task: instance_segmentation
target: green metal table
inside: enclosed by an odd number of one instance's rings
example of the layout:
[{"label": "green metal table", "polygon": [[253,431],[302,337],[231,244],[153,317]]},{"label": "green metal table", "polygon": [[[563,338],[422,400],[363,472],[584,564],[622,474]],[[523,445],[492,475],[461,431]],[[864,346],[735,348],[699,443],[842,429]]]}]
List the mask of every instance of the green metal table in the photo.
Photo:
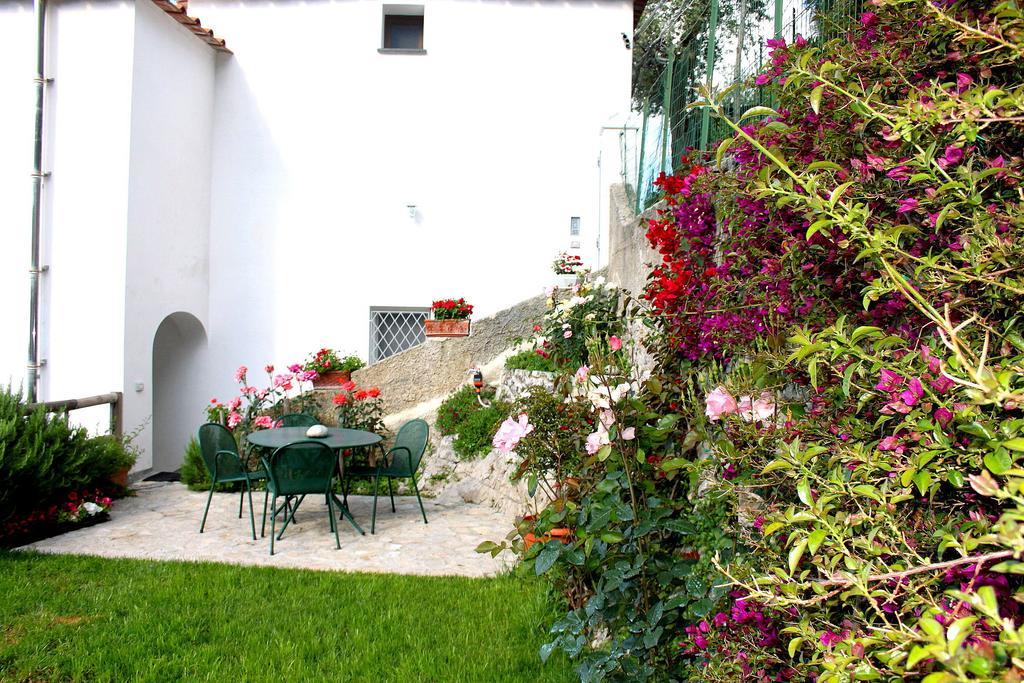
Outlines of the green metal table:
[{"label": "green metal table", "polygon": [[[306,435],[307,427],[284,427],[257,431],[247,435],[247,441],[254,446],[272,450],[292,443],[304,441],[315,441],[323,443],[339,454],[337,473],[344,488],[344,459],[339,452],[344,449],[369,447],[381,444],[382,437],[374,433],[360,430],[337,428],[328,428],[327,437],[311,438]],[[365,535],[364,531],[353,518],[347,506],[347,500],[340,499],[332,492],[332,496],[341,511],[341,515],[348,520],[360,534]]]}]

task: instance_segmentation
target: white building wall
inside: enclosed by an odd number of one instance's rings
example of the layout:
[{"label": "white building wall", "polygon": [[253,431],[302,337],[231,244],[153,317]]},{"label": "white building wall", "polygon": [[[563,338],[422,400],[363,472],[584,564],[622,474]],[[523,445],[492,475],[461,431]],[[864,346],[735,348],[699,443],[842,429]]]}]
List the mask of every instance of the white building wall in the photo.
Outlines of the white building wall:
[{"label": "white building wall", "polygon": [[0,109],[0,322],[0,384],[13,383],[17,388],[23,385],[27,359],[29,298],[28,271],[30,263],[31,187],[35,94],[33,79],[35,71],[35,36],[32,1],[0,2],[0,98]]},{"label": "white building wall", "polygon": [[[154,339],[161,322],[172,313],[188,313],[205,327],[208,319],[211,143],[214,94],[215,52],[148,0],[136,0],[131,106],[127,226],[127,268],[125,297],[124,362],[126,386],[124,419],[127,430],[146,425],[135,441],[145,453],[135,469],[148,469],[156,456],[160,466],[175,469],[188,439],[201,420],[209,389],[202,354],[190,354],[191,363],[181,364],[168,355],[176,344],[164,345],[164,357],[154,358]],[[154,383],[154,364],[174,364],[173,376],[160,375],[163,383]],[[175,407],[154,415],[153,402],[158,391],[161,405]],[[154,429],[150,416],[161,422],[157,427],[158,444],[153,444]]]},{"label": "white building wall", "polygon": [[[130,2],[85,2],[53,3],[48,14],[48,76],[53,78],[45,114],[44,169],[52,173],[43,186],[42,263],[50,268],[41,280],[40,356],[47,361],[40,375],[39,396],[46,400],[78,397],[122,389],[123,380],[124,276],[133,11]],[[27,346],[29,241],[31,208],[31,173],[34,102],[35,32],[30,3],[16,2],[0,6],[0,97],[5,104],[0,109],[0,185],[3,228],[0,266],[5,289],[0,312],[6,322],[1,349],[3,372],[17,383],[23,381]],[[102,407],[74,413],[73,419],[92,428],[107,429],[109,412]]]},{"label": "white building wall", "polygon": [[[368,354],[368,308],[372,305],[427,306],[434,297],[465,296],[483,316],[536,293],[551,280],[550,263],[569,243],[569,217],[582,217],[584,257],[594,260],[600,192],[597,165],[603,123],[629,108],[630,55],[620,35],[632,31],[632,4],[624,1],[425,0],[425,55],[380,54],[382,3],[368,0],[311,0],[304,2],[191,0],[190,11],[227,40],[235,55],[219,62],[215,111],[211,229],[211,344],[224,391],[229,391],[232,367],[299,360],[322,345]],[[408,204],[418,207],[415,219],[408,218]]]}]

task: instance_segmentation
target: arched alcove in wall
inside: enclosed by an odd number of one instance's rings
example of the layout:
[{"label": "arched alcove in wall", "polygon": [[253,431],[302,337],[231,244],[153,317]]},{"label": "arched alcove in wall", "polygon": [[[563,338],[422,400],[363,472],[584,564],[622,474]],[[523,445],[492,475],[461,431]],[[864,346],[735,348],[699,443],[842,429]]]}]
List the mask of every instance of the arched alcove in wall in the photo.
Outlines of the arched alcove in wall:
[{"label": "arched alcove in wall", "polygon": [[190,313],[176,312],[166,317],[157,328],[153,343],[153,423],[153,468],[155,472],[169,472],[178,470],[183,461],[185,447],[202,420],[202,409],[208,397],[203,395],[206,367],[207,336],[202,323]]}]

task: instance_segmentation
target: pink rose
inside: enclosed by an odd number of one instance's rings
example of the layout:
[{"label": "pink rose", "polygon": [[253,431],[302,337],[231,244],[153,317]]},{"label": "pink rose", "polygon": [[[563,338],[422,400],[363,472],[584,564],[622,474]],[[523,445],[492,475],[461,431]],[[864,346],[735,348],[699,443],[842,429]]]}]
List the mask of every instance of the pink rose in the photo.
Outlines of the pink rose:
[{"label": "pink rose", "polygon": [[271,417],[264,415],[258,417],[254,420],[254,424],[257,428],[268,429],[273,428],[275,425],[274,421]]},{"label": "pink rose", "polygon": [[635,439],[635,427],[630,426],[624,429],[621,435],[623,439],[627,441]]},{"label": "pink rose", "polygon": [[586,383],[589,376],[589,367],[585,365],[578,367],[574,377],[576,383],[581,385]]},{"label": "pink rose", "polygon": [[525,413],[521,413],[516,420],[511,417],[507,418],[499,428],[492,441],[493,446],[504,453],[508,454],[512,452],[521,439],[533,431],[534,426],[528,422],[528,415]]},{"label": "pink rose", "polygon": [[706,415],[712,421],[717,421],[724,415],[737,412],[738,406],[736,400],[723,386],[719,386],[706,396]]},{"label": "pink rose", "polygon": [[609,341],[610,347],[612,351],[618,351],[622,348],[622,343],[619,337],[612,335]]},{"label": "pink rose", "polygon": [[608,433],[604,428],[603,425],[599,425],[598,430],[587,436],[586,443],[586,449],[588,454],[593,455],[597,453],[603,446],[609,444]]},{"label": "pink rose", "polygon": [[234,376],[235,381],[244,384],[247,372],[247,367],[243,365],[238,368],[235,373]]},{"label": "pink rose", "polygon": [[231,412],[228,417],[227,421],[227,425],[229,429],[233,429],[242,422],[242,417],[239,413],[235,412]]}]

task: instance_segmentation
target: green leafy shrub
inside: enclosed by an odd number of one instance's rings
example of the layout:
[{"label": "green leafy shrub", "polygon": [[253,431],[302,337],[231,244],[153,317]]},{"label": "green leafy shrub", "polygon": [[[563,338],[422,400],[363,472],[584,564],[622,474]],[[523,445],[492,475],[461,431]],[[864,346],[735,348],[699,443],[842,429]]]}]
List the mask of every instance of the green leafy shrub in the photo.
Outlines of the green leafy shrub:
[{"label": "green leafy shrub", "polygon": [[110,489],[110,479],[116,473],[134,462],[134,454],[121,439],[110,436],[90,438],[84,428],[71,426],[64,415],[47,413],[40,409],[31,410],[23,400],[21,394],[7,387],[0,389],[0,522],[23,517],[59,498],[66,492],[99,487]]},{"label": "green leafy shrub", "polygon": [[465,386],[452,394],[439,406],[436,426],[442,435],[456,435],[453,445],[455,451],[462,459],[470,459],[488,452],[491,447],[491,440],[498,425],[508,414],[510,407],[507,403],[493,400],[494,390],[486,387],[481,393],[485,400],[490,400],[492,405],[486,408],[480,405],[473,387]]},{"label": "green leafy shrub", "polygon": [[550,372],[555,371],[555,366],[550,357],[539,354],[536,350],[528,349],[515,354],[509,357],[505,363],[505,368],[511,370],[520,370]]}]

